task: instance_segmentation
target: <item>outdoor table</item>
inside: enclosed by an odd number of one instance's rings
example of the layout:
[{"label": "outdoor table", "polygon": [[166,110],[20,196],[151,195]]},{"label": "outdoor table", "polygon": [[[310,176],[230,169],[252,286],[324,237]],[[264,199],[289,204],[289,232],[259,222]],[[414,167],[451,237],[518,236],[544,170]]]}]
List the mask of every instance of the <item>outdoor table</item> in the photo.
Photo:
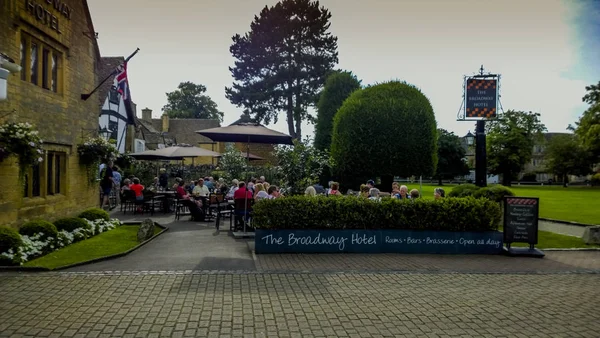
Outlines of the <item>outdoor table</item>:
[{"label": "outdoor table", "polygon": [[165,213],[169,213],[171,212],[170,203],[170,199],[176,196],[177,192],[175,191],[158,191],[154,193],[158,196],[164,196],[163,207],[163,212]]}]

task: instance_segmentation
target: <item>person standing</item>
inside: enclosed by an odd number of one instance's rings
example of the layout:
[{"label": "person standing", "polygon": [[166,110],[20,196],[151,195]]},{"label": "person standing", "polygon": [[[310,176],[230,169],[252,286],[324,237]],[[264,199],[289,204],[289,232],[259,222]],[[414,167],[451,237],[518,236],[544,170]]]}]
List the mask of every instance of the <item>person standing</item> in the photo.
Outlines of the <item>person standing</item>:
[{"label": "person standing", "polygon": [[112,207],[114,208],[113,209],[121,203],[121,199],[120,192],[122,176],[119,171],[119,167],[115,165],[113,168],[113,178],[114,184],[113,191],[115,192],[116,200],[116,205]]},{"label": "person standing", "polygon": [[160,170],[159,183],[160,187],[165,191],[168,190],[168,175],[165,168],[161,168]]},{"label": "person standing", "polygon": [[113,163],[110,159],[104,169],[104,173],[101,180],[100,185],[103,195],[101,208],[105,208],[110,209],[110,204],[109,197],[111,192],[114,185],[113,172],[112,167]]}]

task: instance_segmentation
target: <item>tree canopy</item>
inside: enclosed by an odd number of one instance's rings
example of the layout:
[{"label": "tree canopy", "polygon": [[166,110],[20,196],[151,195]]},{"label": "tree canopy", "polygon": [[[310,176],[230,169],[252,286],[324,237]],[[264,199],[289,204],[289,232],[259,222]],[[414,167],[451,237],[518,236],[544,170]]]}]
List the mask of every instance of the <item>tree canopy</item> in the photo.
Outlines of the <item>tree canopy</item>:
[{"label": "tree canopy", "polygon": [[205,94],[207,89],[204,85],[191,83],[193,82],[181,82],[175,91],[167,93],[167,104],[162,108],[168,116],[173,118],[192,119],[216,119],[222,122],[224,113],[218,110],[217,105],[209,96]]},{"label": "tree canopy", "polygon": [[593,161],[589,153],[578,141],[576,136],[571,134],[560,134],[552,136],[545,150],[546,164],[546,168],[555,175],[560,176],[565,184],[568,182],[568,175],[576,175],[578,176],[590,174],[592,170]]},{"label": "tree canopy", "polygon": [[469,174],[469,168],[466,162],[465,163],[466,150],[460,137],[443,129],[438,129],[438,138],[437,142],[438,156],[438,161],[436,175],[439,181],[439,185],[442,185],[442,179],[451,179],[457,176]]},{"label": "tree canopy", "polygon": [[530,161],[532,157],[533,149],[536,140],[541,140],[542,133],[546,131],[546,126],[539,120],[540,114],[538,113],[510,110],[490,121],[486,123],[487,135],[487,147],[488,167],[489,173],[502,175],[502,184],[506,186],[510,186],[512,180],[517,178],[518,174],[522,171],[526,163]]},{"label": "tree canopy", "polygon": [[315,139],[314,143],[316,148],[322,150],[330,149],[331,141],[331,135],[333,128],[333,120],[336,113],[343,103],[345,99],[349,97],[351,93],[360,88],[361,82],[352,72],[342,71],[336,71],[327,77],[324,88],[320,94],[317,106],[317,119],[315,129]]},{"label": "tree canopy", "polygon": [[326,77],[338,61],[337,38],[329,32],[331,14],[325,7],[320,7],[318,1],[302,0],[282,0],[272,7],[265,6],[252,22],[249,31],[243,35],[237,34],[232,37],[233,43],[230,47],[230,51],[235,60],[234,66],[229,68],[234,80],[233,86],[225,88],[227,98],[236,106],[243,107],[245,112],[252,114],[255,119],[268,124],[272,121],[277,122],[279,112],[285,112],[289,133],[294,138],[301,140],[301,124],[304,119],[314,123],[314,118],[307,109],[315,104],[316,96],[323,85]]},{"label": "tree canopy", "polygon": [[354,187],[370,178],[381,177],[383,189],[389,189],[394,176],[409,177],[415,175],[429,176],[434,174],[437,162],[437,136],[436,123],[433,109],[427,97],[414,86],[403,82],[393,81],[361,89],[352,93],[335,115],[331,148],[334,170],[342,183]]},{"label": "tree canopy", "polygon": [[600,82],[596,85],[586,86],[587,94],[583,97],[583,101],[589,103],[590,107],[585,111],[576,123],[575,127],[569,125],[569,128],[575,132],[584,148],[591,152],[592,156],[594,156],[596,161],[600,161]]}]

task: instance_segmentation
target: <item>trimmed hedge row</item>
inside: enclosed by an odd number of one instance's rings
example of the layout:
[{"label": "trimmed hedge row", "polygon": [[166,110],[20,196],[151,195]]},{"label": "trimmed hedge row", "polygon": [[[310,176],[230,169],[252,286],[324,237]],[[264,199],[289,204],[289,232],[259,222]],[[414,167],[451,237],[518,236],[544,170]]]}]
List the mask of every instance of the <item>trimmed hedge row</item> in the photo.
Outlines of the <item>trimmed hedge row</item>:
[{"label": "trimmed hedge row", "polygon": [[293,196],[279,199],[262,200],[254,205],[252,222],[254,227],[270,229],[401,229],[447,231],[488,231],[497,230],[501,217],[501,212],[499,204],[487,199],[477,199],[472,197],[462,198],[447,198],[440,200],[400,200],[387,198],[377,202],[362,198],[349,196],[341,197],[320,197]]},{"label": "trimmed hedge row", "polygon": [[450,192],[448,197],[467,197],[472,196],[476,198],[485,198],[499,203],[502,202],[505,196],[515,196],[515,194],[508,188],[502,185],[496,185],[488,187],[481,188],[475,185],[471,184],[463,184],[453,188]]}]

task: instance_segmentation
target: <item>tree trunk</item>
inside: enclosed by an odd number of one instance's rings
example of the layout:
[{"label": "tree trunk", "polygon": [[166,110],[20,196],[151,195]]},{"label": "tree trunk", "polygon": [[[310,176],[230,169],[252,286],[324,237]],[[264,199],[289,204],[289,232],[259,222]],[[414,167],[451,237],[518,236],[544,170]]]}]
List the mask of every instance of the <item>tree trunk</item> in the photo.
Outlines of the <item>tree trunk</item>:
[{"label": "tree trunk", "polygon": [[383,175],[381,178],[381,183],[380,187],[379,187],[381,191],[387,192],[391,192],[391,187],[393,183],[394,176],[392,175]]},{"label": "tree trunk", "polygon": [[502,178],[502,184],[505,186],[510,187],[511,185],[511,177],[510,173],[503,173]]},{"label": "tree trunk", "polygon": [[438,185],[441,186],[443,185],[442,178],[441,174],[439,177],[438,175]]},{"label": "tree trunk", "polygon": [[294,125],[293,103],[292,99],[292,96],[290,93],[287,98],[287,112],[286,110],[288,129],[289,133],[292,138],[296,138],[296,135]]}]

